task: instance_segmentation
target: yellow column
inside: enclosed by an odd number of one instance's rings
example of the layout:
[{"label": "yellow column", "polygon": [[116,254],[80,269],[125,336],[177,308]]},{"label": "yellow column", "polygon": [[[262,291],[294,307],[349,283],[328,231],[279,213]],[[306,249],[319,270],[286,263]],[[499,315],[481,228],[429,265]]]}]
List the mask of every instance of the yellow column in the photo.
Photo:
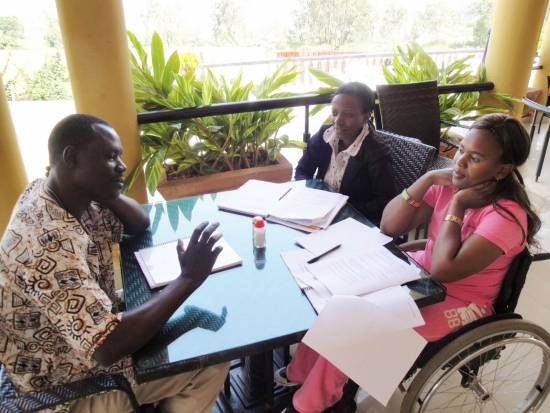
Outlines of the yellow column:
[{"label": "yellow column", "polygon": [[[88,0],[84,1],[66,0],[56,0],[56,4],[74,100],[77,113],[88,113],[106,120],[114,127],[121,139],[124,151],[123,159],[128,168],[128,173],[141,159],[141,151],[139,141],[139,132],[136,113],[122,0]],[[141,203],[147,202],[147,197],[144,180],[141,176],[127,194]]]},{"label": "yellow column", "polygon": [[534,72],[533,86],[534,88],[542,90],[542,92],[539,96],[537,100],[540,104],[546,105],[547,97],[547,91],[548,87],[547,82],[547,75],[550,75],[550,30],[547,22],[546,28],[540,50],[539,51],[539,65],[543,66],[542,70],[538,70]]},{"label": "yellow column", "polygon": [[7,98],[4,87],[2,76],[0,74],[0,178],[0,214],[0,237],[4,232],[8,223],[13,208],[18,198],[28,182],[28,180],[24,166],[8,104]]},{"label": "yellow column", "polygon": [[[545,14],[548,4],[548,0],[497,0],[495,10],[486,59],[487,73],[487,80],[495,84],[493,92],[502,92],[511,94],[519,98],[523,97],[526,93],[538,42]],[[500,103],[490,96],[490,92],[484,92],[481,103],[502,107]],[[523,103],[516,103],[516,117],[520,118]]]}]

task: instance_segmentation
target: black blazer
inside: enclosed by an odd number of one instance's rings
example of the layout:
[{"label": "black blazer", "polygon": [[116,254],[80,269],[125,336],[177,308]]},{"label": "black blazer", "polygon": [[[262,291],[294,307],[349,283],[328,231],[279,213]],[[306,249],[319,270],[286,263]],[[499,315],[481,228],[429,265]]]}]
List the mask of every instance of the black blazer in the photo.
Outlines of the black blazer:
[{"label": "black blazer", "polygon": [[[376,134],[374,126],[370,125],[370,132],[365,138],[357,155],[350,157],[340,187],[340,193],[350,196],[348,202],[372,222],[376,224],[380,222],[382,213],[387,203],[397,195],[397,188],[395,182],[395,175],[390,150]],[[295,175],[295,180],[312,179],[316,170],[315,178],[324,179],[331,160],[332,150],[331,146],[323,140],[323,134],[332,125],[324,125],[317,133],[308,140],[306,149],[296,168]]]}]

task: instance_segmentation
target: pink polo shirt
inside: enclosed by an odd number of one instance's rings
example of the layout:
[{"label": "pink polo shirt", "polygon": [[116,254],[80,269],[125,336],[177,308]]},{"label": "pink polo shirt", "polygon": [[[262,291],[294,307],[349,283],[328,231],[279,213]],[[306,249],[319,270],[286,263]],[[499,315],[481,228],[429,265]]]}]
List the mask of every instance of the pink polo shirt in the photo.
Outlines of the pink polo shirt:
[{"label": "pink polo shirt", "polygon": [[[513,258],[523,250],[525,243],[522,231],[518,224],[504,212],[496,210],[491,204],[483,208],[467,210],[461,234],[462,242],[474,233],[487,239],[499,247],[504,252],[495,261],[483,270],[464,279],[454,282],[444,284],[447,289],[447,295],[469,302],[473,302],[480,307],[486,305],[491,309],[499,293],[503,278]],[[453,196],[453,187],[433,185],[424,196],[423,201],[434,208],[429,229],[429,238],[425,251],[421,251],[411,254],[415,260],[429,272],[431,268],[432,257],[435,240],[443,223]],[[527,214],[517,203],[507,200],[502,200],[498,203],[514,215],[527,233]]]}]

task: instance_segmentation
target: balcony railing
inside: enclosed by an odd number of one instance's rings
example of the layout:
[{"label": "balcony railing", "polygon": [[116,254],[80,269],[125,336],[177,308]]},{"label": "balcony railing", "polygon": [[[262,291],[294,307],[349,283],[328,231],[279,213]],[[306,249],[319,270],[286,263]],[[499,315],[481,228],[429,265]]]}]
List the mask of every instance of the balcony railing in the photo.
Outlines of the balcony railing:
[{"label": "balcony railing", "polygon": [[[308,140],[310,136],[309,129],[309,107],[315,105],[331,103],[331,95],[304,95],[284,98],[265,99],[250,101],[232,102],[207,106],[188,108],[164,110],[144,112],[137,114],[138,124],[144,124],[162,122],[173,122],[181,120],[218,115],[222,115],[284,108],[299,107],[303,106],[305,110],[304,141]],[[438,94],[445,94],[480,91],[488,91],[493,90],[494,86],[493,82],[482,82],[478,83],[450,85],[438,85]],[[381,127],[380,113],[377,104],[375,110],[375,124],[377,128]]]}]

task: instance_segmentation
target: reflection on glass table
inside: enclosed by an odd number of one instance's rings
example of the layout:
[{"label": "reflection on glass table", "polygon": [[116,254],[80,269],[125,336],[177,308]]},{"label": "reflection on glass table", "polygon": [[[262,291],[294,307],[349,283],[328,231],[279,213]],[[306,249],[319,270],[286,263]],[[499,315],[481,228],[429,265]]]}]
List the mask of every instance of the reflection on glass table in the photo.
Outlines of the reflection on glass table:
[{"label": "reflection on glass table", "polygon": [[[281,252],[299,248],[293,240],[304,233],[288,227],[266,222],[266,248],[253,248],[251,217],[217,210],[217,204],[231,193],[224,192],[144,205],[150,216],[152,224],[142,236],[126,237],[121,246],[122,272],[127,309],[131,309],[145,302],[154,294],[162,294],[161,290],[151,291],[134,256],[136,250],[190,236],[194,228],[202,221],[221,222],[218,230],[242,259],[243,265],[211,275],[198,290],[191,295],[154,339],[133,356],[138,382],[149,381],[170,375],[277,349],[300,341],[315,319],[315,312],[299,288],[280,256]],[[443,288],[426,277],[406,285],[419,307],[442,301],[445,295]],[[371,223],[347,204],[337,216],[335,222],[351,217],[373,228]],[[292,183],[322,189],[328,189],[322,181],[312,180]],[[394,243],[385,246],[401,259],[408,260]]]}]

